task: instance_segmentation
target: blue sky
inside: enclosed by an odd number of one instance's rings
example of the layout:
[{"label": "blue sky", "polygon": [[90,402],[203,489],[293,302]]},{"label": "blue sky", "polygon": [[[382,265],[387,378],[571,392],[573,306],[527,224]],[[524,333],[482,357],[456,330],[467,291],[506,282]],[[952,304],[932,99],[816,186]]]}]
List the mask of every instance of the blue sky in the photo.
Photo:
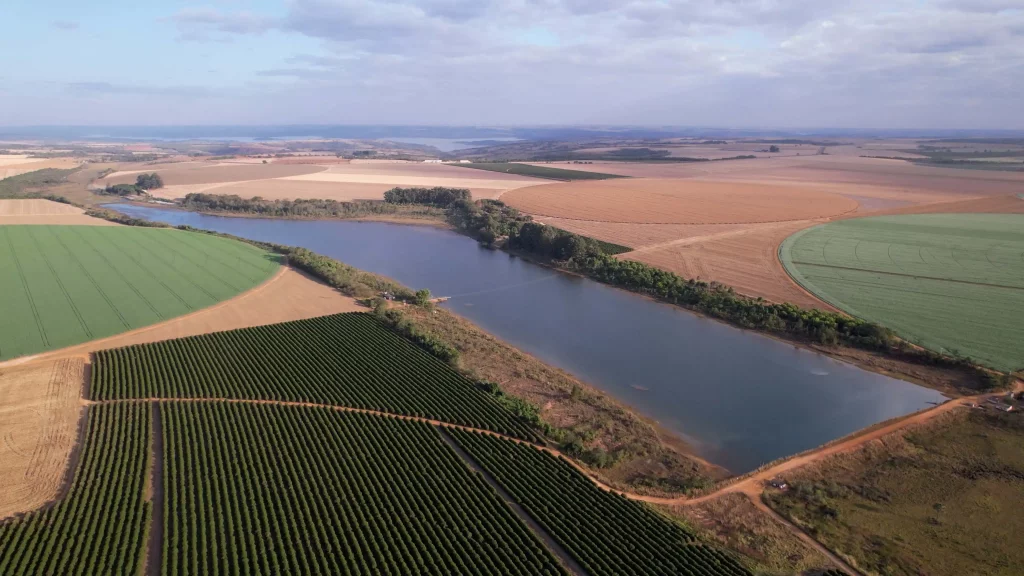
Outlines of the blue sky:
[{"label": "blue sky", "polygon": [[1024,91],[1024,11],[1019,0],[892,0],[886,3],[795,0],[179,0],[73,2],[66,0],[3,0],[0,11],[5,33],[0,36],[0,125],[67,124],[579,124],[707,125],[744,127],[959,128],[1024,128],[1019,102]]}]

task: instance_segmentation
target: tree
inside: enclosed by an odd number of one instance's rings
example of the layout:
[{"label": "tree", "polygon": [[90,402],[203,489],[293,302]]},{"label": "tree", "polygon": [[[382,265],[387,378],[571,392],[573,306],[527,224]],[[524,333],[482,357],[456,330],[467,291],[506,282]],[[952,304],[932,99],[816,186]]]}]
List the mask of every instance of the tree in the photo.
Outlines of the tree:
[{"label": "tree", "polygon": [[156,173],[152,173],[148,174],[138,174],[135,186],[143,190],[149,190],[162,188],[164,184],[161,177]]},{"label": "tree", "polygon": [[776,145],[771,145],[769,148],[769,152],[772,153],[779,153],[780,151],[780,147]]},{"label": "tree", "polygon": [[422,306],[426,306],[430,303],[431,297],[431,292],[427,289],[422,289],[415,292],[414,299],[416,305]]}]

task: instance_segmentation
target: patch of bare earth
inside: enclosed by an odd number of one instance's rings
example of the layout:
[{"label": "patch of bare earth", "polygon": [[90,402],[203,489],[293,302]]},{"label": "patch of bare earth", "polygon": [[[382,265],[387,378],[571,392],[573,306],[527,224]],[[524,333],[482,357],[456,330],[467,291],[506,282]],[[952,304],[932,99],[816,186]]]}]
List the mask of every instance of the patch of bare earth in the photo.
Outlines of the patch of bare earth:
[{"label": "patch of bare earth", "polygon": [[[612,458],[608,467],[588,466],[591,472],[609,486],[645,494],[665,495],[678,494],[692,487],[708,486],[712,480],[726,477],[727,472],[695,457],[684,441],[659,429],[655,423],[645,421],[616,400],[565,372],[552,367],[488,334],[464,319],[444,310],[437,310],[437,314],[415,307],[409,307],[403,310],[422,328],[459,349],[461,365],[479,378],[499,383],[503,391],[539,407],[542,419],[565,435],[565,440],[576,439],[592,454],[604,454]],[[577,457],[577,461],[587,465],[586,458]]]},{"label": "patch of bare earth", "polygon": [[712,539],[716,540],[726,547],[743,555],[759,574],[788,575],[832,567],[832,563],[824,556],[808,546],[794,535],[792,531],[777,520],[754,505],[745,494],[731,493],[690,506],[660,506],[671,515],[680,517]]},{"label": "patch of bare earth", "polygon": [[78,225],[115,226],[119,224],[105,220],[86,216],[83,209],[70,205],[43,199],[8,199],[0,201],[0,225]]},{"label": "patch of bare earth", "polygon": [[66,476],[69,458],[75,444],[81,408],[79,398],[85,378],[85,366],[82,358],[67,358],[25,366],[0,370],[0,489],[0,518],[34,510],[56,498]]},{"label": "patch of bare earth", "polygon": [[800,187],[792,187],[677,179],[630,179],[626,180],[584,181],[528,187],[507,192],[501,197],[504,202],[529,214],[579,220],[644,224],[734,224],[801,220],[836,216],[856,210],[858,202],[838,195]]},{"label": "patch of bare earth", "polygon": [[797,231],[821,222],[812,220],[744,225],[730,229],[649,246],[621,255],[623,259],[634,260],[676,273],[683,277],[717,282],[733,287],[738,293],[775,302],[790,302],[803,307],[833,310],[832,308],[804,290],[789,277],[778,258],[778,248],[786,238]]}]

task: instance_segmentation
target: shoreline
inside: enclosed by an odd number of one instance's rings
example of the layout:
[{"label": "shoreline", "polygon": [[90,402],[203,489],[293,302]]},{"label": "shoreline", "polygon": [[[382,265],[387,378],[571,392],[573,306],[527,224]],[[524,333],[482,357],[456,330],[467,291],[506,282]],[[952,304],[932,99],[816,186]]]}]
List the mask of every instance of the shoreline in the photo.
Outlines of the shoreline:
[{"label": "shoreline", "polygon": [[366,214],[349,217],[338,216],[312,217],[272,215],[266,215],[255,213],[246,213],[203,210],[191,210],[174,203],[154,202],[148,202],[136,200],[124,200],[98,204],[101,208],[113,204],[126,204],[139,207],[163,209],[211,216],[231,218],[242,218],[268,220],[310,221],[349,221],[382,222],[400,225],[427,226],[453,230],[455,229],[445,221],[443,215],[433,216],[428,215],[421,217],[397,214]]}]

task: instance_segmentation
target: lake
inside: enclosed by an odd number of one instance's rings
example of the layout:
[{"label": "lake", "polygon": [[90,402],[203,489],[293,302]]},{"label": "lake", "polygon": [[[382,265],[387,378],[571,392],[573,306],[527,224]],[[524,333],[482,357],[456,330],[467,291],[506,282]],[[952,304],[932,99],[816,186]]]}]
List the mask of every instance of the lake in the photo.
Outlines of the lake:
[{"label": "lake", "polygon": [[483,248],[467,237],[442,229],[371,222],[282,220],[217,217],[182,211],[127,205],[111,205],[115,209],[135,217],[217,231],[253,239],[308,248],[364,270],[386,275],[412,288],[428,288],[436,296],[452,297],[443,305],[505,341],[604,390],[689,441],[699,455],[739,475],[772,460],[809,449],[868,426],[945,401],[939,392],[870,372],[753,332],[745,331],[596,282],[548,269],[503,252]]}]

